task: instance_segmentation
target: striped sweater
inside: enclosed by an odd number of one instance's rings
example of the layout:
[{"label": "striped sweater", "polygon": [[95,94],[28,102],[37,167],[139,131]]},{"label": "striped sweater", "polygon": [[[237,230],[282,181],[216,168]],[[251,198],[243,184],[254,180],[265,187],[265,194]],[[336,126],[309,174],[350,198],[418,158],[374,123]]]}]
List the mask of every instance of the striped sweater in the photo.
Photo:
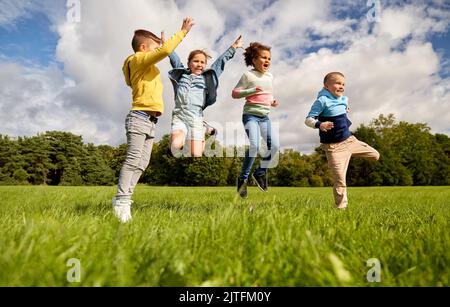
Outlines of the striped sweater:
[{"label": "striped sweater", "polygon": [[[243,112],[245,114],[250,114],[260,116],[265,116],[269,114],[271,105],[274,101],[273,94],[273,76],[270,72],[263,73],[254,69],[244,73],[239,82],[234,89],[231,96],[236,99],[246,98],[246,103]],[[264,90],[260,92],[255,91],[257,86],[261,87]]]}]

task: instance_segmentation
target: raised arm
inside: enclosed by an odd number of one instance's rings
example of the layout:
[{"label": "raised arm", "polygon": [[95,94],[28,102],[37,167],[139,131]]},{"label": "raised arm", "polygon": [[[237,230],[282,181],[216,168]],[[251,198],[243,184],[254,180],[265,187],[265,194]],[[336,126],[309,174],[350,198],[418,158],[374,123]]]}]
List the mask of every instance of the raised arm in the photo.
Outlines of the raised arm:
[{"label": "raised arm", "polygon": [[[176,53],[175,51],[169,55],[170,63],[173,69],[174,68],[184,68],[184,66],[181,61],[179,57]],[[161,33],[161,40],[164,44],[165,40],[165,35],[164,31],[162,32]]]},{"label": "raised arm", "polygon": [[183,21],[182,27],[180,31],[172,36],[171,38],[163,43],[162,46],[152,51],[145,54],[143,62],[144,65],[153,65],[159,62],[174,52],[175,49],[191,29],[194,23],[192,18],[185,18]]},{"label": "raised arm", "polygon": [[173,69],[174,68],[184,68],[184,66],[181,61],[179,57],[176,53],[175,51],[169,55],[170,63]]},{"label": "raised arm", "polygon": [[240,35],[232,45],[211,65],[211,69],[213,69],[216,73],[218,78],[221,75],[224,70],[226,62],[233,58],[237,49],[242,47],[243,46],[242,35]]}]

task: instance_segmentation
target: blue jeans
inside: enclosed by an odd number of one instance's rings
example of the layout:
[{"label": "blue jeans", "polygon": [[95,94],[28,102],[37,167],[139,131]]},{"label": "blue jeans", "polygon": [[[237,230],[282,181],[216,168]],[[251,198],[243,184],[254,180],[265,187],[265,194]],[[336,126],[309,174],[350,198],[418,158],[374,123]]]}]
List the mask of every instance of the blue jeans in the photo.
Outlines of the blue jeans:
[{"label": "blue jeans", "polygon": [[240,179],[246,179],[249,177],[252,167],[261,148],[260,143],[261,136],[267,145],[267,151],[261,155],[263,159],[262,159],[260,167],[255,170],[254,174],[257,176],[261,176],[267,173],[269,166],[277,154],[279,146],[277,137],[273,134],[271,122],[268,116],[257,116],[249,114],[243,114],[243,122],[250,144],[249,149],[246,151],[244,161],[240,175]]}]

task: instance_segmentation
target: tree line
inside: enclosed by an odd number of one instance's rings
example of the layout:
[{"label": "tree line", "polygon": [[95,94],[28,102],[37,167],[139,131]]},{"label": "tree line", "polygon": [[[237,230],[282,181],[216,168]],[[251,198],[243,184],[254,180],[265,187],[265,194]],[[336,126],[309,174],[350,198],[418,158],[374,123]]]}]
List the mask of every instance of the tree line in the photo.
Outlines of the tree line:
[{"label": "tree line", "polygon": [[[84,144],[81,137],[68,132],[50,131],[31,137],[13,138],[0,134],[0,185],[67,185],[71,186],[90,185],[116,185],[126,152],[126,143],[116,147],[105,145]],[[360,140],[376,148],[381,154],[380,161],[369,161],[364,159],[352,158],[347,175],[347,181],[349,186],[373,186],[450,185],[450,138],[444,134],[432,134],[430,128],[425,124],[419,123],[397,122],[394,116],[390,114],[387,116],[381,115],[366,126],[361,124],[353,134]],[[174,158],[167,155],[169,137],[167,135],[154,145],[150,165],[141,178],[141,183],[154,185],[193,186],[219,186],[234,185],[244,158],[224,154],[220,157],[186,158]],[[319,187],[332,185],[332,180],[328,170],[326,157],[320,145],[311,155],[305,155],[289,148],[280,153],[278,166],[269,171],[269,182],[273,186]],[[243,148],[223,148],[220,144],[214,143],[216,152],[234,151],[236,153]]]}]

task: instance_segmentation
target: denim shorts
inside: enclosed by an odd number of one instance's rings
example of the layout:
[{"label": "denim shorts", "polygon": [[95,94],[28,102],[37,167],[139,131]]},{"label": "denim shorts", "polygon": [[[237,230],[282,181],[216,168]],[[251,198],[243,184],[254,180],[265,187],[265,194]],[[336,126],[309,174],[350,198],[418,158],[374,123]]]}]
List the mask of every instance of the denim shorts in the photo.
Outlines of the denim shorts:
[{"label": "denim shorts", "polygon": [[177,114],[173,114],[172,118],[172,122],[171,129],[172,133],[175,131],[180,130],[184,132],[187,140],[198,141],[205,141],[205,129],[203,125],[203,117],[197,117],[185,116]]}]

